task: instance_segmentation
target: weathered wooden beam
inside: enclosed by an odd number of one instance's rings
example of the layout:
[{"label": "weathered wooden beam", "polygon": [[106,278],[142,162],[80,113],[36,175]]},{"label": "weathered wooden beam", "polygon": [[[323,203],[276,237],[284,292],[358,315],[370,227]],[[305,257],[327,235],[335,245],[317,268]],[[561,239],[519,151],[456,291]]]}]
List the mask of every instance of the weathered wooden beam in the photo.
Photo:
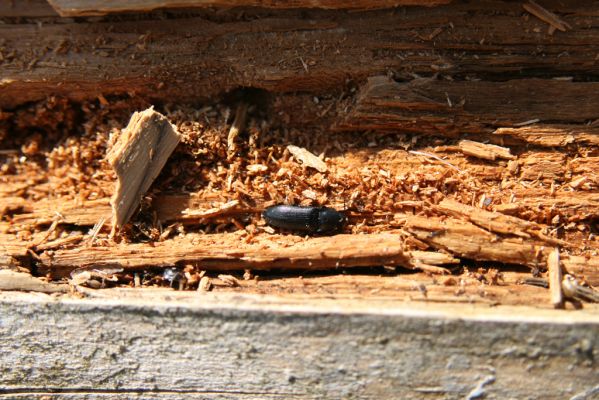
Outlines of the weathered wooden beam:
[{"label": "weathered wooden beam", "polygon": [[[157,398],[224,399],[288,398],[307,399],[347,397],[388,399],[445,397],[465,398],[475,391],[489,398],[583,398],[597,390],[595,361],[599,355],[599,320],[595,308],[579,311],[542,310],[524,307],[476,307],[472,304],[427,304],[381,301],[332,300],[303,297],[299,299],[231,294],[182,294],[151,291],[145,296],[138,290],[128,296],[111,292],[108,298],[58,300],[43,296],[0,293],[1,332],[3,339],[0,363],[8,367],[0,375],[0,397],[42,399],[45,395],[60,399],[79,397],[97,400],[107,396]],[[35,349],[34,357],[25,349]]]},{"label": "weathered wooden beam", "polygon": [[423,6],[430,7],[449,3],[452,0],[317,0],[298,0],[286,1],[264,0],[134,0],[48,0],[62,16],[78,16],[103,15],[122,12],[146,12],[161,8],[200,7],[240,7],[289,8],[351,9],[367,9],[386,8],[400,6]]},{"label": "weathered wooden beam", "polygon": [[[247,21],[210,14],[203,17],[182,16],[164,19],[118,20],[52,24],[1,24],[0,31],[3,58],[0,76],[0,107],[9,108],[55,95],[79,101],[96,98],[100,94],[133,96],[151,101],[183,101],[207,100],[237,87],[254,87],[276,92],[307,92],[321,94],[346,88],[348,83],[359,84],[367,77],[394,71],[398,78],[407,79],[414,73],[429,76],[436,73],[461,79],[472,78],[572,76],[585,77],[599,75],[595,55],[599,52],[598,5],[592,1],[560,3],[552,1],[552,10],[567,14],[573,29],[553,35],[546,35],[544,22],[521,17],[524,12],[519,2],[488,1],[467,3],[458,2],[435,8],[417,7],[359,13],[311,11],[307,20],[301,10],[257,16]],[[557,81],[565,91],[559,90],[560,103],[554,101],[545,113],[559,118],[567,98],[576,97],[584,83]],[[551,89],[535,93],[511,82],[505,88],[513,88],[511,101],[517,105],[534,96],[529,112],[536,111],[538,101],[547,101],[541,96],[556,93]],[[587,83],[583,98],[592,97],[581,103],[581,119],[593,106],[593,83]],[[467,91],[467,100],[478,90],[497,87],[491,83],[462,82]],[[492,99],[493,89],[482,105],[495,101],[504,114],[511,104]],[[459,92],[448,92],[450,100],[457,110],[463,95]],[[446,92],[438,91],[431,102],[447,104]],[[515,117],[514,124],[522,121],[526,108],[511,114]],[[468,101],[464,105],[465,111],[478,105]],[[305,46],[306,40],[319,46]],[[548,88],[555,86],[550,80]]]}]

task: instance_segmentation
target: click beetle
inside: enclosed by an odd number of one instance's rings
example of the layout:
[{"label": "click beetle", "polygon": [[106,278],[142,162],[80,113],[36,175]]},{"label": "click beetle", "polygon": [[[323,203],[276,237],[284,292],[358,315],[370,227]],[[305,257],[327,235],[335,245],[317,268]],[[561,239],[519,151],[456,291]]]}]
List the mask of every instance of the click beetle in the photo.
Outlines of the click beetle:
[{"label": "click beetle", "polygon": [[268,208],[263,212],[263,216],[269,226],[270,225],[279,228],[307,233],[328,234],[337,232],[341,230],[347,221],[346,215],[334,209],[326,207],[313,207],[282,205],[276,205]]}]

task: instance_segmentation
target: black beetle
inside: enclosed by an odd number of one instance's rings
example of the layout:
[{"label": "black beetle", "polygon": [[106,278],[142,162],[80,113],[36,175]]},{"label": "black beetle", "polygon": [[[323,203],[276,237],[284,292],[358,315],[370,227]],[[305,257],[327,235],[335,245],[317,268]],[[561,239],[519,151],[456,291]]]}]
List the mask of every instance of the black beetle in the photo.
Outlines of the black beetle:
[{"label": "black beetle", "polygon": [[340,231],[347,221],[346,215],[334,209],[326,207],[311,207],[284,205],[276,205],[268,208],[263,212],[263,216],[267,223],[272,226],[289,230],[310,233],[332,233]]}]

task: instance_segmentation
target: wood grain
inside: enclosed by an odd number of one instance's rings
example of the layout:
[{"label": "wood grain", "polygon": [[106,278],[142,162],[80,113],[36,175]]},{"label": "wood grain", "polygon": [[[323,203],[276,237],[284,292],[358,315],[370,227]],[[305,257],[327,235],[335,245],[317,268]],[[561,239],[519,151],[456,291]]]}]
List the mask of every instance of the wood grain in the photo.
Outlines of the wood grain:
[{"label": "wood grain", "polygon": [[[175,99],[179,102],[206,100],[238,87],[262,88],[276,93],[297,91],[321,94],[343,89],[348,83],[361,84],[367,77],[391,72],[402,80],[412,79],[414,74],[430,77],[437,72],[460,81],[482,79],[503,81],[509,78],[593,77],[599,74],[595,56],[599,51],[598,4],[592,1],[543,4],[556,12],[566,14],[573,29],[552,36],[545,33],[546,23],[521,17],[524,11],[518,2],[489,1],[468,3],[458,2],[434,8],[416,7],[360,13],[341,13],[325,11],[311,11],[307,20],[299,10],[265,15],[246,9],[247,21],[212,13],[196,16],[185,14],[156,21],[152,15],[133,20],[82,21],[51,24],[0,24],[4,58],[0,75],[0,108],[11,108],[52,95],[64,96],[77,101],[95,99],[98,94],[128,96],[159,102]],[[498,85],[491,82],[463,82],[467,97],[480,98],[475,91],[489,87],[494,95]],[[516,90],[511,98],[519,104],[531,97],[524,87],[511,82],[507,87]],[[594,115],[592,82],[582,97],[591,96],[588,101],[580,102],[581,110]],[[564,88],[584,86],[585,82],[548,81],[549,89],[562,83]],[[577,97],[578,90],[558,90],[558,97]],[[448,93],[453,104],[458,105],[462,97],[459,91]],[[439,91],[432,101],[446,104],[445,92]],[[560,105],[569,106],[564,100],[549,108],[561,116]],[[510,103],[501,104],[498,98],[496,102],[505,113]],[[526,110],[521,108],[514,123],[526,121],[519,119]],[[527,105],[534,111],[537,101],[531,99]],[[465,109],[479,106],[471,101],[464,104]],[[543,100],[541,91],[532,98]],[[317,45],[305,47],[306,40]],[[490,94],[485,100],[494,101]]]},{"label": "wood grain", "polygon": [[[599,83],[594,82],[582,83],[565,82],[556,80],[522,79],[504,82],[489,82],[485,81],[467,82],[442,81],[434,79],[418,79],[405,83],[397,82],[386,76],[370,77],[356,100],[355,108],[349,112],[345,120],[337,124],[337,129],[348,130],[363,130],[402,131],[444,134],[456,136],[464,132],[478,133],[492,127],[511,126],[533,119],[544,121],[582,122],[599,118],[599,112],[595,106],[599,101]],[[580,97],[588,100],[579,102]]]}]

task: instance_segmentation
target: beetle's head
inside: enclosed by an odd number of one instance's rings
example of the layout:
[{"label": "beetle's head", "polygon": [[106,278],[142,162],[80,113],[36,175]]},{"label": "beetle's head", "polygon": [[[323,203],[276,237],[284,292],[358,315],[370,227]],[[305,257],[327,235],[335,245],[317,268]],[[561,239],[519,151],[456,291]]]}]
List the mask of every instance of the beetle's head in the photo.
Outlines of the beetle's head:
[{"label": "beetle's head", "polygon": [[333,209],[327,208],[323,208],[319,213],[319,227],[318,231],[322,232],[326,232],[337,231],[341,230],[347,221],[347,217],[343,214]]}]

